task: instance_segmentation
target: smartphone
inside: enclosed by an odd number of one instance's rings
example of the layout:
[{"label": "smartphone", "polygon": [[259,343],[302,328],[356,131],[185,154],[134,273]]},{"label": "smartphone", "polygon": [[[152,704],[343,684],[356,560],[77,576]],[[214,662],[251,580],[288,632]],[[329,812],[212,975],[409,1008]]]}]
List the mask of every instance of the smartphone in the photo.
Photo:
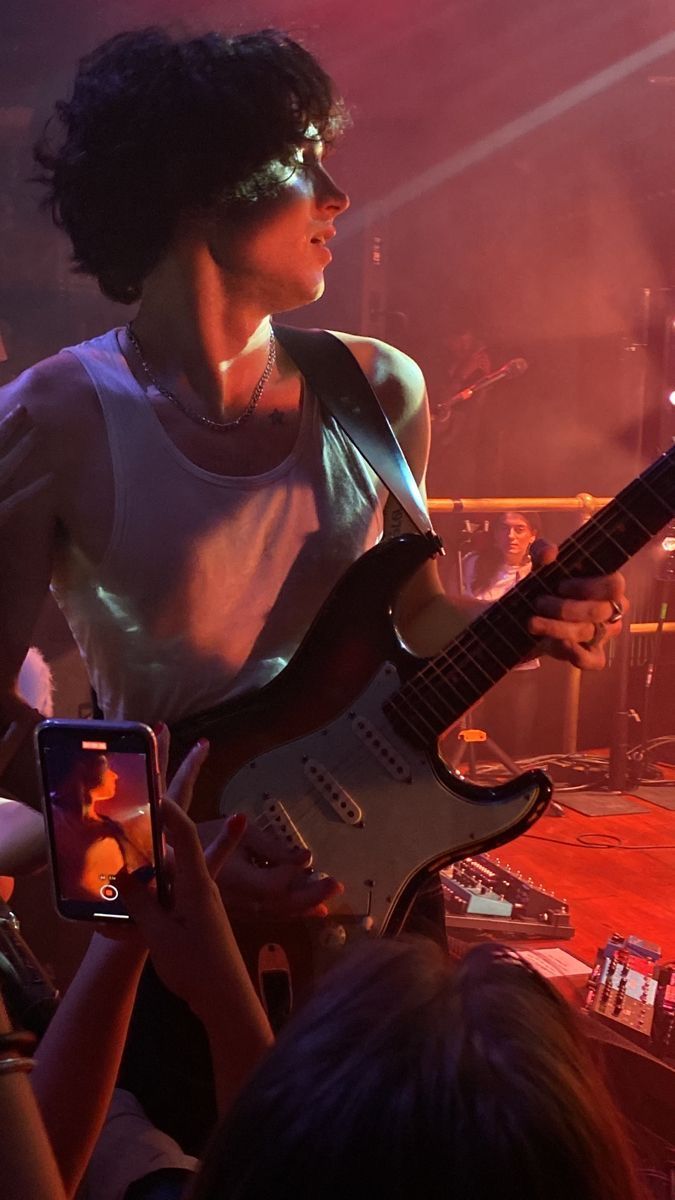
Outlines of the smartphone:
[{"label": "smartphone", "polygon": [[169,904],[169,889],[165,870],[160,808],[160,781],[156,738],[150,728],[140,723],[89,720],[75,721],[52,719],[42,722],[34,731],[42,784],[44,809],[56,907],[61,915],[71,920],[130,920],[115,883],[117,873],[123,868],[147,881],[154,878],[159,902]]}]

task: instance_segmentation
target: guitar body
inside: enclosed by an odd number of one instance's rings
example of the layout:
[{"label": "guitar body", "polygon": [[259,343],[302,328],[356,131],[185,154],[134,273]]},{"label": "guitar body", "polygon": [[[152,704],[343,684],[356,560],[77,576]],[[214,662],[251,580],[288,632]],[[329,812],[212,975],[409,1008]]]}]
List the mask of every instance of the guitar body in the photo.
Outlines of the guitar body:
[{"label": "guitar body", "polygon": [[[436,538],[410,534],[382,542],[352,565],[327,600],[288,666],[266,687],[179,723],[173,732],[174,763],[204,734],[212,746],[192,810],[197,821],[240,809],[282,844],[308,847],[315,870],[339,877],[346,892],[331,904],[332,914],[319,939],[331,949],[358,935],[394,933],[402,928],[420,885],[444,865],[508,841],[529,827],[544,811],[553,790],[546,774],[533,770],[498,787],[481,788],[447,769],[437,753],[438,737],[536,646],[528,624],[542,596],[557,594],[569,578],[593,577],[616,571],[675,515],[675,446],[654,463],[560,547],[557,558],[529,574],[460,633],[442,653],[427,661],[414,658],[398,640],[392,615],[401,586],[439,547]],[[260,973],[264,934],[260,932],[257,962],[248,962],[254,978]]]},{"label": "guitar body", "polygon": [[331,594],[289,665],[268,686],[180,724],[174,731],[173,745],[180,755],[200,735],[210,738],[211,748],[192,810],[197,821],[240,810],[284,844],[308,846],[315,870],[337,876],[346,890],[332,905],[332,917],[344,936],[361,932],[390,933],[400,930],[421,882],[448,863],[507,841],[531,825],[543,811],[551,795],[551,784],[544,772],[532,771],[499,787],[478,787],[447,769],[438,755],[435,733],[426,745],[413,744],[396,729],[384,711],[388,701],[423,664],[399,643],[391,613],[403,582],[435,551],[432,542],[413,534],[381,543],[355,563]]}]

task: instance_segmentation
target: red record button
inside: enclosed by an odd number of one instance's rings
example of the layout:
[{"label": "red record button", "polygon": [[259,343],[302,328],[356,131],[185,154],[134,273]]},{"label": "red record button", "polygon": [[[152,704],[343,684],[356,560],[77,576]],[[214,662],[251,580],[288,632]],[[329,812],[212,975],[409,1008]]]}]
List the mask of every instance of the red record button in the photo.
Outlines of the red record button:
[{"label": "red record button", "polygon": [[118,896],[118,890],[112,883],[105,883],[100,889],[100,894],[103,899],[109,902],[116,900]]}]

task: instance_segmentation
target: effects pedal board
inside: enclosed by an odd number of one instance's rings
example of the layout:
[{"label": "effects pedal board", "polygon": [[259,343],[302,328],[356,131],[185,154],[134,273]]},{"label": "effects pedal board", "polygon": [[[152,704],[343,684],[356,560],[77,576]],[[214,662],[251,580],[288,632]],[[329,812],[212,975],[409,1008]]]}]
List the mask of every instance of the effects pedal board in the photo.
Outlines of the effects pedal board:
[{"label": "effects pedal board", "polygon": [[440,872],[444,901],[446,930],[457,934],[494,935],[511,938],[568,939],[574,936],[567,903],[507,866],[484,855],[463,859]]},{"label": "effects pedal board", "polygon": [[605,946],[598,949],[595,964],[588,982],[585,1008],[606,1022],[620,1028],[622,1032],[657,1056],[671,1062],[675,1061],[675,963],[660,963],[661,947],[633,935],[613,934]]}]

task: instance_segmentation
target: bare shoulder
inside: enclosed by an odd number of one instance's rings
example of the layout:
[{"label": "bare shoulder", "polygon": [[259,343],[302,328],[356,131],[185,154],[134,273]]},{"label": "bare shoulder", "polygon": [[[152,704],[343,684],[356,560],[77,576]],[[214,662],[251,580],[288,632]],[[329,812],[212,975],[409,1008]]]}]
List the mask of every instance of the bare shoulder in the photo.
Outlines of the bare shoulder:
[{"label": "bare shoulder", "polygon": [[78,450],[92,435],[100,420],[100,408],[95,390],[84,368],[73,354],[61,353],[37,363],[0,390],[0,419],[20,405],[27,411],[36,434],[36,451],[40,460],[52,470],[64,467]]},{"label": "bare shoulder", "polygon": [[428,460],[430,436],[430,417],[424,377],[417,363],[403,352],[381,340],[341,333],[335,333],[351,350],[372,386],[395,431],[406,458],[417,480],[422,486]]},{"label": "bare shoulder", "polygon": [[378,339],[335,331],[331,331],[347,345],[368,378],[390,419],[395,426],[406,423],[417,414],[426,411],[426,388],[423,374],[418,364],[409,356],[395,347]]},{"label": "bare shoulder", "polygon": [[71,353],[60,353],[37,363],[0,390],[0,415],[4,415],[18,405],[24,405],[37,427],[72,416],[80,416],[95,398],[95,391],[86,372],[77,358]]}]

